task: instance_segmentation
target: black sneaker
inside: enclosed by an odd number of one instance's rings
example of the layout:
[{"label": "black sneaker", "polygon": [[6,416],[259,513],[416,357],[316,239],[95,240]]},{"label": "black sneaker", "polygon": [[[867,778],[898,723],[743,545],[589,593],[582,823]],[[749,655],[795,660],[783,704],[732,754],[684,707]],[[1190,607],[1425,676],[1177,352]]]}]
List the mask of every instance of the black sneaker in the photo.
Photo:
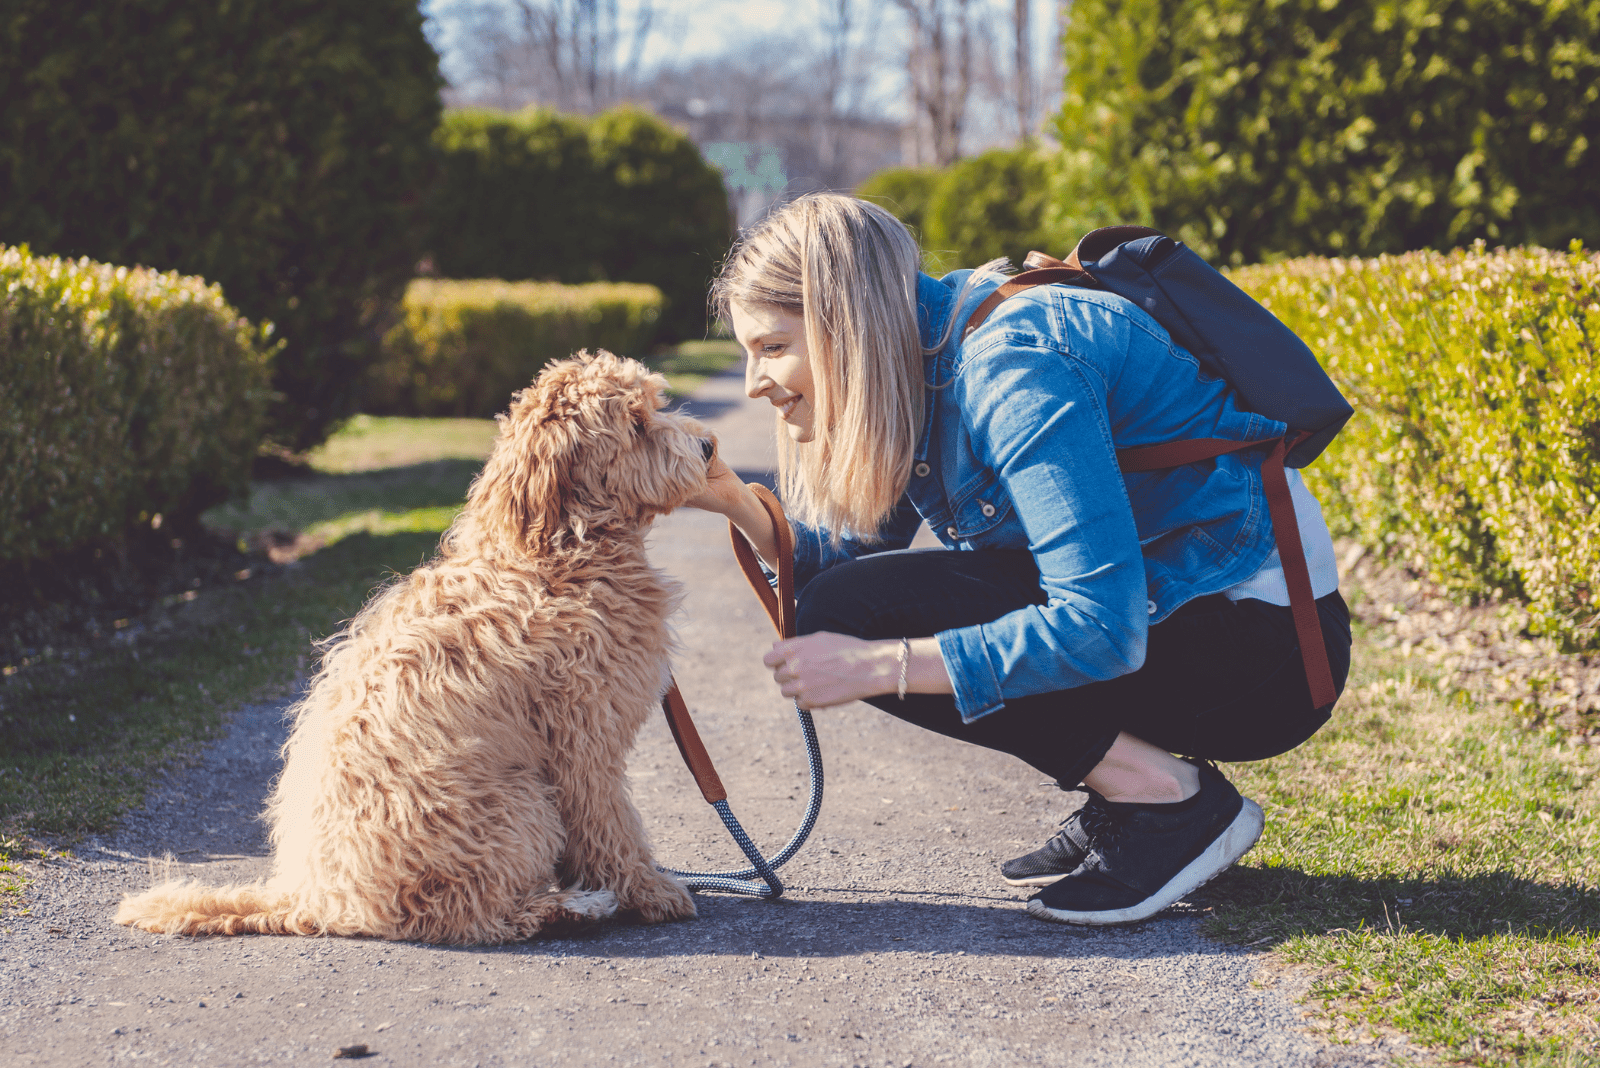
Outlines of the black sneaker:
[{"label": "black sneaker", "polygon": [[1007,861],[1000,866],[1001,875],[1009,884],[1017,886],[1048,886],[1075,870],[1087,856],[1090,848],[1092,829],[1099,820],[1103,798],[1095,792],[1079,786],[1088,793],[1088,801],[1061,823],[1060,829],[1040,849]]},{"label": "black sneaker", "polygon": [[1078,868],[1032,897],[1026,906],[1029,914],[1044,920],[1085,925],[1112,925],[1139,922],[1165,909],[1228,868],[1253,846],[1263,830],[1264,818],[1258,804],[1241,796],[1211,763],[1194,761],[1200,771],[1200,792],[1182,803],[1159,805],[1103,803],[1103,814],[1092,823],[1087,856]]}]

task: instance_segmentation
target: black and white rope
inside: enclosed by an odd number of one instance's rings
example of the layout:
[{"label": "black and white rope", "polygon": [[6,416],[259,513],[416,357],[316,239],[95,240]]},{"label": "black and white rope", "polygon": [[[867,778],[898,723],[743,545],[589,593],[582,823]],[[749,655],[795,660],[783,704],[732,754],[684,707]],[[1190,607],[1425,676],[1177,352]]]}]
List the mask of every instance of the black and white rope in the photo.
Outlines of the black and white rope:
[{"label": "black and white rope", "polygon": [[[786,845],[770,859],[765,858],[738,821],[725,798],[712,804],[727,829],[751,863],[748,868],[714,872],[690,872],[667,869],[692,889],[771,899],[780,898],[785,888],[774,871],[794,856],[804,844],[815,825],[822,802],[824,786],[823,765],[812,714],[796,705],[795,709],[807,751],[810,785],[806,808],[799,827]],[[758,876],[762,882],[751,881]]]}]

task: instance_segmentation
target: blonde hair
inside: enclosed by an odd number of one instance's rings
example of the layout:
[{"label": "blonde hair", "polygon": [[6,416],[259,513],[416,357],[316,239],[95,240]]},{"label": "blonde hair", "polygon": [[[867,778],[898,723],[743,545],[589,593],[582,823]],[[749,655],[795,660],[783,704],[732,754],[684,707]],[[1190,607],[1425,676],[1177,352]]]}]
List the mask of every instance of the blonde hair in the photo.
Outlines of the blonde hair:
[{"label": "blonde hair", "polygon": [[779,491],[797,520],[828,529],[836,541],[842,534],[873,540],[907,485],[924,415],[923,349],[918,332],[916,292],[921,250],[902,223],[879,206],[839,194],[820,193],[795,198],[743,232],[730,252],[710,293],[715,312],[727,324],[731,306],[776,308],[802,317],[813,383],[813,439],[800,445],[777,427]]}]

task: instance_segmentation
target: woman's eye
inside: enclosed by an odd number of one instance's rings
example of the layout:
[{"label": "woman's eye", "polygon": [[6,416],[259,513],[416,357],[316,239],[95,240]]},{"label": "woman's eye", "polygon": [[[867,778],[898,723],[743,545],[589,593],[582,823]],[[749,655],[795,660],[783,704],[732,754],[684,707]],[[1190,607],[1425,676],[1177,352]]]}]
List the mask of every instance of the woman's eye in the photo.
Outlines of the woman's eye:
[{"label": "woman's eye", "polygon": [[767,354],[775,354],[782,351],[786,346],[782,344],[774,343],[762,346],[762,351]]}]

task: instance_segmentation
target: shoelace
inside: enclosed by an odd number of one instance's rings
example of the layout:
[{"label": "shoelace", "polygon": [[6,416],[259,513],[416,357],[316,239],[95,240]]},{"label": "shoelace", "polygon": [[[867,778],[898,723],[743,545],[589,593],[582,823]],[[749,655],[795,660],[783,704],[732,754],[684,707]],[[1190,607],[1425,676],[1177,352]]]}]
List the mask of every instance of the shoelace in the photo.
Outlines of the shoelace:
[{"label": "shoelace", "polygon": [[1125,825],[1121,815],[1110,805],[1099,801],[1095,795],[1091,794],[1090,799],[1080,811],[1080,823],[1085,834],[1096,849],[1101,848],[1120,835]]}]

